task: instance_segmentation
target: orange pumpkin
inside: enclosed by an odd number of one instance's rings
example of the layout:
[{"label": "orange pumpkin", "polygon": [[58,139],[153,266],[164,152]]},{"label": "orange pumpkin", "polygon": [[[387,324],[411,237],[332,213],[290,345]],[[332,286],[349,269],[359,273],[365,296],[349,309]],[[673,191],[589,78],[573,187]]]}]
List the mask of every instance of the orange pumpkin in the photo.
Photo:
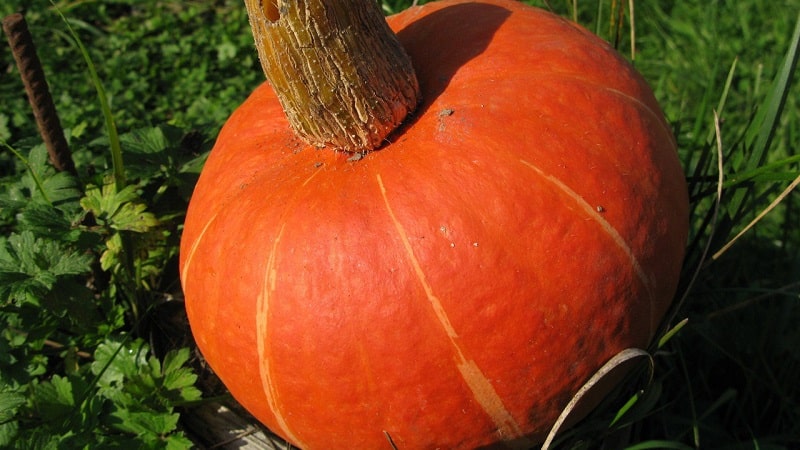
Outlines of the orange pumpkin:
[{"label": "orange pumpkin", "polygon": [[624,348],[648,346],[675,294],[688,227],[687,191],[673,136],[646,82],[607,44],[575,24],[538,9],[507,0],[445,0],[413,8],[387,19],[413,61],[424,102],[380,150],[361,156],[312,147],[296,138],[270,85],[262,85],[233,113],[217,139],[191,200],[181,245],[181,274],[191,328],[202,353],[236,399],[269,428],[300,448],[388,449],[387,436],[400,449],[529,445],[541,441],[569,400],[596,370]]}]

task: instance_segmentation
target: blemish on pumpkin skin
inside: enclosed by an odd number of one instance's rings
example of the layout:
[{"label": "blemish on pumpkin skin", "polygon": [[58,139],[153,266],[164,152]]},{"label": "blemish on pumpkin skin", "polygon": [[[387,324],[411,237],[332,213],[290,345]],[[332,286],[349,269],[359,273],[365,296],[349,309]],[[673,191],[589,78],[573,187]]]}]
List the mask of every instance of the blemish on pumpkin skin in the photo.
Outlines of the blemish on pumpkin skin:
[{"label": "blemish on pumpkin skin", "polygon": [[349,162],[354,162],[358,161],[362,159],[366,156],[367,152],[365,151],[363,152],[356,152],[346,160]]},{"label": "blemish on pumpkin skin", "polygon": [[455,111],[454,109],[446,108],[441,110],[438,114],[438,131],[441,132],[445,131],[446,126],[445,122],[445,118],[453,115]]}]

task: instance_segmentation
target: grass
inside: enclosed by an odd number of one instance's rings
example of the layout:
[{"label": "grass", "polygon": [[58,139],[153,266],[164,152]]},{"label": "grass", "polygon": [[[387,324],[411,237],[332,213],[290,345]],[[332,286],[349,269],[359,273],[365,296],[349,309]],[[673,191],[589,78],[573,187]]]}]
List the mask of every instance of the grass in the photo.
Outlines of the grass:
[{"label": "grass", "polygon": [[[53,442],[41,433],[62,434],[68,424],[75,429],[72,444],[144,433],[116,422],[98,422],[89,414],[97,408],[112,409],[120,420],[157,430],[156,437],[170,436],[174,445],[186,444],[179,426],[167,426],[184,403],[194,401],[188,363],[176,348],[190,344],[163,331],[179,293],[175,263],[177,235],[192,183],[214,136],[226,117],[262,79],[249,33],[243,5],[237,0],[182,2],[167,0],[96,0],[55,2],[85,46],[108,98],[100,103],[79,49],[50,2],[13,0],[0,4],[0,15],[24,9],[79,168],[78,180],[68,179],[47,168],[36,130],[7,49],[0,52],[7,76],[0,78],[0,138],[11,151],[0,152],[0,218],[4,248],[30,241],[32,281],[19,285],[19,273],[2,266],[4,284],[18,290],[2,291],[0,314],[6,330],[0,333],[1,409],[25,416],[20,421],[0,411],[0,443],[12,423],[21,429],[41,425],[40,418],[64,419],[36,436],[30,446]],[[653,373],[644,372],[577,427],[556,438],[555,448],[633,448],[791,449],[800,447],[800,382],[800,199],[796,188],[800,174],[800,95],[795,71],[800,19],[796,0],[638,1],[632,16],[627,2],[612,0],[551,0],[528,2],[575,20],[616,45],[648,79],[674,130],[690,186],[693,219],[681,290],[667,329],[677,326],[653,353]],[[169,393],[148,408],[147,416],[119,398],[168,373],[182,376]],[[128,186],[111,187],[104,181],[114,171],[103,108],[107,105],[120,136]],[[108,355],[123,348],[140,350],[145,370],[113,365]],[[57,261],[60,253],[81,267],[92,253],[104,270],[87,272]],[[387,14],[409,7],[410,0],[385,0]],[[39,315],[46,300],[64,310],[52,317]],[[75,299],[88,296],[98,303],[88,310]],[[80,408],[80,416],[64,415],[64,405]],[[89,291],[77,284],[88,276],[93,283]],[[63,394],[73,388],[90,393],[84,396]],[[87,356],[108,364],[105,368],[87,362]],[[60,297],[52,293],[58,289],[72,294]],[[65,320],[71,313],[86,320]],[[5,249],[0,262],[13,256]],[[88,210],[96,222],[86,224]]]}]

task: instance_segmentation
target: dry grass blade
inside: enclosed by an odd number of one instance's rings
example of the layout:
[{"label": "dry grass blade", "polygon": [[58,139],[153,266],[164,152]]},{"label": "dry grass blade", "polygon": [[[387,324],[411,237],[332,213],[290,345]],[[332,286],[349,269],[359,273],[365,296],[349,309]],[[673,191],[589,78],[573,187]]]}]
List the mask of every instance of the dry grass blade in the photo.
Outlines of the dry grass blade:
[{"label": "dry grass blade", "polygon": [[741,301],[729,306],[712,312],[706,315],[706,319],[711,320],[740,310],[762,301],[772,298],[777,295],[781,295],[792,296],[794,291],[800,288],[800,281],[796,282],[793,282],[776,289],[771,290],[762,294]]},{"label": "dry grass blade", "polygon": [[383,431],[384,434],[389,444],[393,450],[398,450],[397,446],[396,445],[390,435],[387,431]]},{"label": "dry grass blade", "polygon": [[636,51],[636,44],[635,23],[634,0],[629,0],[629,15],[630,37],[630,57],[632,61],[635,61]]},{"label": "dry grass blade", "polygon": [[741,237],[783,201],[800,183],[800,175],[798,175],[788,187],[772,202],[735,236],[711,257],[711,261],[716,260],[720,257]]},{"label": "dry grass blade", "polygon": [[[715,109],[714,114],[714,126],[717,155],[717,182],[716,193],[712,215],[710,221],[710,229],[708,237],[695,270],[680,299],[672,310],[676,312],[679,311],[692,291],[692,288],[705,264],[714,236],[721,206],[722,200],[724,181],[724,161],[720,121],[717,111]],[[668,322],[672,322],[673,316]]]},{"label": "dry grass blade", "polygon": [[566,421],[577,406],[595,386],[608,376],[609,374],[622,365],[639,357],[647,357],[650,361],[652,366],[652,359],[649,354],[644,350],[636,348],[630,348],[623,350],[613,357],[599,369],[578,391],[562,411],[549,433],[541,448],[543,450],[549,449],[557,435]]}]

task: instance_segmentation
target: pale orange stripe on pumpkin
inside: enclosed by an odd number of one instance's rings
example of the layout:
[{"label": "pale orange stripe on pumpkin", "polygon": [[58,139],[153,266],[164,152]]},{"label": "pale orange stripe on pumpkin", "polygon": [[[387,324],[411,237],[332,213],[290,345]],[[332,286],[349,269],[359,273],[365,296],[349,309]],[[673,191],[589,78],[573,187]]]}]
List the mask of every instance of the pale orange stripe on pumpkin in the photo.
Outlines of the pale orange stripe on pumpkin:
[{"label": "pale orange stripe on pumpkin", "polygon": [[188,280],[189,268],[199,245],[204,236],[211,224],[215,221],[217,214],[214,214],[207,222],[192,244],[186,257],[184,261],[183,268],[181,272],[181,279],[185,284]]},{"label": "pale orange stripe on pumpkin", "polygon": [[277,249],[285,228],[283,223],[274,241],[268,257],[262,291],[257,299],[256,312],[256,338],[259,367],[259,373],[264,393],[270,410],[274,416],[282,434],[295,444],[302,448],[306,447],[291,431],[277,404],[277,392],[271,380],[271,369],[267,346],[267,320],[269,311],[270,295],[275,289],[276,272],[275,263]]},{"label": "pale orange stripe on pumpkin", "polygon": [[[561,191],[574,201],[588,216],[596,222],[628,258],[634,271],[647,292],[651,304],[655,301],[654,296],[652,280],[647,275],[630,247],[624,239],[614,227],[591,205],[581,196],[560,180],[546,173],[541,169],[533,164],[525,160],[519,160],[522,164],[532,169],[539,175],[554,185]],[[650,322],[650,334],[652,334],[657,326],[651,313]]]},{"label": "pale orange stripe on pumpkin", "polygon": [[530,443],[520,442],[523,432],[517,422],[508,411],[492,385],[474,361],[467,358],[457,340],[458,334],[449,319],[440,300],[433,291],[418,260],[414,254],[412,246],[402,225],[397,219],[389,202],[384,184],[378,173],[377,181],[388,213],[399,235],[415,273],[422,286],[438,320],[448,337],[455,352],[459,372],[478,403],[495,425],[502,440],[518,445],[522,444],[528,447]]}]

